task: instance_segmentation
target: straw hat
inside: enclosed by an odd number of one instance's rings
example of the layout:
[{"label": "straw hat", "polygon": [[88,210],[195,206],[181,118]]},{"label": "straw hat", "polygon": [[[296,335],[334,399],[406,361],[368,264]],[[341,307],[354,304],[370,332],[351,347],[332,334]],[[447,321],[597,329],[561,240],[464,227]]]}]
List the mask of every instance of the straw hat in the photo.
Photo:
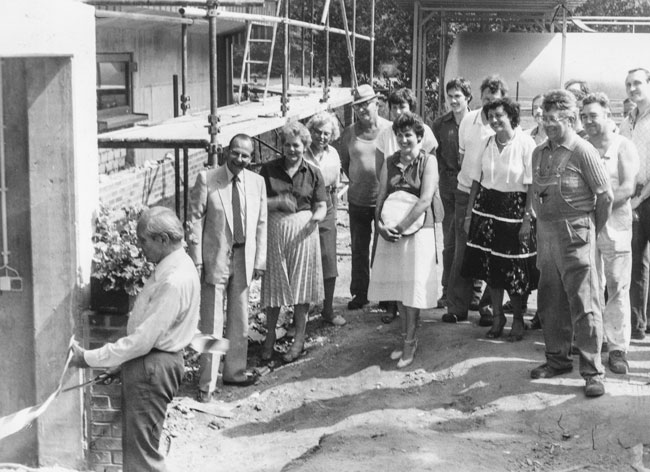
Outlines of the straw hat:
[{"label": "straw hat", "polygon": [[354,105],[368,101],[373,99],[381,95],[381,94],[375,92],[371,85],[367,84],[363,84],[356,89],[354,93],[354,100],[352,104]]}]

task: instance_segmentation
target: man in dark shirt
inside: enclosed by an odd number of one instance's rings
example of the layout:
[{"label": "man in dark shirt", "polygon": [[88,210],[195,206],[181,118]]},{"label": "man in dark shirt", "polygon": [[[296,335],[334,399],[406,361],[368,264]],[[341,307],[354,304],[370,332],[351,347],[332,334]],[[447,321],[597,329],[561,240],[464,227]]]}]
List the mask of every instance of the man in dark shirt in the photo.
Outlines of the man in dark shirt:
[{"label": "man in dark shirt", "polygon": [[455,250],[455,230],[454,223],[455,201],[455,194],[458,183],[457,176],[460,169],[460,160],[458,134],[459,124],[468,111],[468,105],[472,98],[470,82],[461,77],[452,79],[446,84],[447,102],[451,111],[435,119],[432,129],[435,137],[439,144],[437,155],[439,175],[439,190],[444,209],[444,216],[442,224],[443,236],[443,251],[442,296],[438,302],[438,307],[447,306],[447,297],[448,283]]}]

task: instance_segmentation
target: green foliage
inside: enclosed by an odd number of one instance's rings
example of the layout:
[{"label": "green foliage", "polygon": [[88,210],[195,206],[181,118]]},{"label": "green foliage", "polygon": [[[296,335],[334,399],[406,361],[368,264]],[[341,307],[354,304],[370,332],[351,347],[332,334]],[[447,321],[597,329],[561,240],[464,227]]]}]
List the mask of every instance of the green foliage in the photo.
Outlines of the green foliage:
[{"label": "green foliage", "polygon": [[124,290],[130,295],[137,295],[142,288],[146,279],[152,272],[153,266],[150,262],[146,261],[137,241],[137,221],[143,209],[142,207],[124,207],[118,210],[114,210],[102,205],[95,223],[95,231],[92,238],[94,247],[92,270],[91,277],[100,281],[103,289],[107,291],[118,290]]},{"label": "green foliage", "polygon": [[[650,16],[650,3],[646,1],[636,0],[588,0],[583,4],[576,8],[575,14],[585,16]],[[590,25],[590,27],[600,32],[633,32],[631,26],[618,26],[614,25],[610,26],[594,25]],[[646,33],[650,31],[649,26],[635,26],[634,32],[640,33],[642,32]]]}]

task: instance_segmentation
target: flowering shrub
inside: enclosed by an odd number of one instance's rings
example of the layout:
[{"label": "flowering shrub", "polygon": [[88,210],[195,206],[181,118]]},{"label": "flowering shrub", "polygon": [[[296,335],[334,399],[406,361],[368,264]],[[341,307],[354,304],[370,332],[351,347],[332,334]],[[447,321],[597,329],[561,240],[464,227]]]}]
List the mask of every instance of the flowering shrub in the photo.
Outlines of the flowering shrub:
[{"label": "flowering shrub", "polygon": [[102,288],[106,291],[123,290],[130,295],[137,295],[142,288],[146,279],[152,272],[153,264],[145,260],[144,256],[137,243],[137,224],[138,218],[143,209],[142,207],[124,207],[119,210],[112,210],[102,205],[95,224],[95,231],[93,235],[94,252],[93,259],[92,277],[100,281]]}]

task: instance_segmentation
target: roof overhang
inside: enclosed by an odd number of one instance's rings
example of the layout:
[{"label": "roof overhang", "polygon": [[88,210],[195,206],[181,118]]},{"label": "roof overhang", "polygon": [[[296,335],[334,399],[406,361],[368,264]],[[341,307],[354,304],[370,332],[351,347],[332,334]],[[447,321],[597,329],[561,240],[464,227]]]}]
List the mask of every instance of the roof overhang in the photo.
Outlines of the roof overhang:
[{"label": "roof overhang", "polygon": [[421,10],[475,13],[516,13],[537,14],[544,15],[553,13],[558,6],[563,5],[571,12],[578,6],[584,3],[585,0],[414,0],[394,0],[395,4],[400,7],[408,10],[412,10],[417,2]]},{"label": "roof overhang", "polygon": [[[160,11],[144,8],[132,7],[119,10],[96,9],[96,25],[98,29],[105,28],[130,29],[136,29],[140,30],[158,27],[165,25],[169,26],[185,24],[192,26],[191,32],[208,33],[208,20],[200,18],[186,18],[174,11]],[[239,21],[227,19],[218,19],[217,26],[217,35],[226,35],[235,33],[245,29],[245,20]]]}]

